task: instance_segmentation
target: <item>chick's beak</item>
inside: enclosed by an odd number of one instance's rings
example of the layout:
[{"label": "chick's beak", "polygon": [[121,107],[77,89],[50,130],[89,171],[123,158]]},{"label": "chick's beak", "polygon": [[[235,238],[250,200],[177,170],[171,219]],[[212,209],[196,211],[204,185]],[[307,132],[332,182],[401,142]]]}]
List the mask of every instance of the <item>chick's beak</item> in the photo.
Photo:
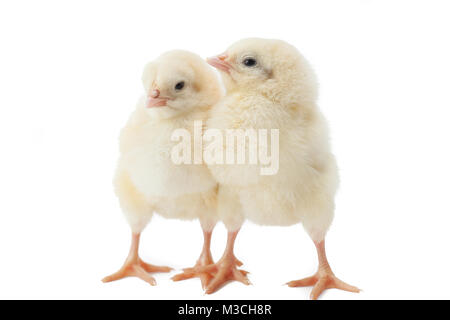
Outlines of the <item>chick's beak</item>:
[{"label": "chick's beak", "polygon": [[216,68],[225,72],[229,73],[231,66],[232,65],[225,60],[229,57],[228,56],[227,54],[222,54],[220,55],[212,57],[208,58],[207,57],[207,62],[212,66]]},{"label": "chick's beak", "polygon": [[153,89],[147,97],[146,103],[146,107],[149,108],[166,106],[167,105],[167,101],[168,99],[160,97],[160,91],[157,89]]}]

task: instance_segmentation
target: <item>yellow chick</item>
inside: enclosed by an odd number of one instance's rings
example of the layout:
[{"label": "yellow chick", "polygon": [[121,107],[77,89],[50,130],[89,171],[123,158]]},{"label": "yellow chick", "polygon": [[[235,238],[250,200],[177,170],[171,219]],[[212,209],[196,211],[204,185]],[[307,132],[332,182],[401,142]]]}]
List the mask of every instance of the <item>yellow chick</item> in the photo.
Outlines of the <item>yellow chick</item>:
[{"label": "yellow chick", "polygon": [[[211,67],[197,55],[184,51],[171,51],[164,54],[146,66],[142,78],[146,95],[140,99],[135,110],[130,117],[120,136],[120,155],[114,181],[115,190],[124,214],[131,228],[132,234],[132,242],[128,257],[119,271],[104,278],[102,282],[108,282],[131,276],[137,277],[153,285],[157,284],[149,272],[169,272],[171,268],[155,266],[144,262],[139,258],[138,252],[140,235],[155,212],[167,218],[186,219],[199,219],[204,233],[204,247],[197,265],[204,265],[213,263],[209,248],[212,230],[217,221],[216,210],[217,185],[206,166],[197,164],[173,163],[172,150],[178,143],[172,136],[175,131],[180,129],[193,135],[194,121],[206,119],[207,110],[221,98],[223,93],[218,78]],[[204,286],[210,278],[209,275],[199,274]]]},{"label": "yellow chick", "polygon": [[[289,282],[289,287],[312,286],[311,298],[316,299],[325,289],[334,288],[355,292],[360,290],[343,282],[334,275],[326,259],[324,238],[334,216],[334,199],[338,184],[338,174],[335,159],[330,150],[327,124],[317,105],[317,83],[312,69],[296,48],[283,41],[252,38],[238,41],[217,57],[209,58],[208,62],[219,70],[227,91],[226,96],[212,108],[206,127],[220,129],[223,133],[229,129],[267,129],[269,138],[273,130],[278,130],[278,142],[275,138],[268,146],[279,153],[279,158],[273,160],[278,162],[272,173],[262,174],[261,168],[268,168],[259,161],[256,165],[228,164],[217,164],[209,166],[214,177],[219,182],[218,203],[218,213],[228,230],[228,244],[222,257],[217,263],[206,267],[190,269],[190,272],[211,271],[215,276],[206,289],[206,293],[212,293],[228,280],[236,280],[248,284],[245,272],[238,270],[239,263],[234,256],[233,249],[235,238],[245,218],[262,225],[288,226],[301,222],[317,248],[319,267],[316,274],[305,279]],[[248,154],[250,143],[245,146]]]}]

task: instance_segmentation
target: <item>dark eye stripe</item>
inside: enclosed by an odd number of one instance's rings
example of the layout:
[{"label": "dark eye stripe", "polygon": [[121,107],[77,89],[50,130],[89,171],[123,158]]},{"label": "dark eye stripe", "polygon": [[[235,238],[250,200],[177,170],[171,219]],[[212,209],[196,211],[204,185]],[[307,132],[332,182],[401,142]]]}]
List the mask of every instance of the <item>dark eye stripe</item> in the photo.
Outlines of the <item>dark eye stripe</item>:
[{"label": "dark eye stripe", "polygon": [[181,90],[183,89],[185,84],[184,81],[180,81],[182,82],[178,82],[175,86],[176,91],[177,90]]}]

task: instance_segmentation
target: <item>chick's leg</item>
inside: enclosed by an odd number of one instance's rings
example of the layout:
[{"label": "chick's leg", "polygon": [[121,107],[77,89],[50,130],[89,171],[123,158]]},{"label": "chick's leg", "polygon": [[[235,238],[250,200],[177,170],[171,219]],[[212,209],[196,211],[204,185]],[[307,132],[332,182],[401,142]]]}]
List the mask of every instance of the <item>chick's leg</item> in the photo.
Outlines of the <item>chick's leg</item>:
[{"label": "chick's leg", "polygon": [[144,262],[140,259],[138,253],[140,238],[140,233],[137,234],[132,234],[132,241],[129,253],[127,258],[124,264],[119,271],[102,279],[103,282],[109,282],[121,279],[127,277],[137,277],[145,281],[151,285],[156,285],[156,280],[148,273],[157,272],[168,272],[172,269],[168,267],[159,266],[155,266]]},{"label": "chick's leg", "polygon": [[250,283],[247,277],[248,272],[236,268],[242,264],[234,255],[234,244],[238,231],[234,231],[232,232],[228,232],[228,237],[225,251],[221,259],[217,263],[206,266],[187,269],[185,269],[185,273],[189,274],[190,273],[207,272],[213,275],[213,278],[206,288],[205,291],[208,295],[216,291],[227,282],[233,280],[241,282],[246,285],[249,285]]},{"label": "chick's leg", "polygon": [[289,282],[286,284],[290,287],[296,287],[313,286],[313,288],[310,296],[312,300],[316,300],[323,291],[327,289],[334,288],[347,291],[354,292],[359,292],[361,290],[344,282],[337,278],[332,271],[327,259],[325,249],[325,241],[323,240],[319,242],[314,242],[317,251],[319,263],[318,271],[313,276],[302,279]]},{"label": "chick's leg", "polygon": [[[198,259],[194,268],[207,266],[214,263],[211,253],[210,248],[212,233],[212,231],[202,227],[203,231],[204,239],[203,248],[199,258]],[[173,281],[177,281],[189,279],[196,277],[200,278],[203,290],[205,289],[209,283],[211,281],[212,277],[209,273],[205,272],[185,272],[175,275],[172,279]],[[190,270],[193,268],[185,269],[186,270]]]}]

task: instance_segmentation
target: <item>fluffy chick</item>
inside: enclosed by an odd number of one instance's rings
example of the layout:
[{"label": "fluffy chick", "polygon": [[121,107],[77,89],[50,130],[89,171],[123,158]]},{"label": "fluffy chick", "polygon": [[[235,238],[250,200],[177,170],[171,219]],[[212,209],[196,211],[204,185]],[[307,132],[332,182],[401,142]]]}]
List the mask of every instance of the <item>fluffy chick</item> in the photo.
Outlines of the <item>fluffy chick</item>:
[{"label": "fluffy chick", "polygon": [[[140,259],[138,253],[140,235],[155,212],[167,218],[188,219],[199,218],[204,234],[204,247],[197,265],[213,263],[209,247],[212,230],[217,220],[216,213],[216,200],[217,186],[205,165],[174,164],[171,158],[171,150],[178,142],[170,140],[175,129],[186,129],[193,135],[194,120],[205,120],[208,109],[221,98],[222,90],[218,78],[210,66],[197,55],[184,51],[171,51],[164,54],[146,66],[142,78],[146,95],[140,99],[135,110],[130,117],[120,136],[120,155],[114,181],[115,191],[124,214],[131,228],[132,234],[132,242],[129,254],[122,268],[117,272],[103,279],[104,283],[130,276],[135,276],[153,285],[157,284],[149,272],[169,272],[170,268],[150,265]],[[207,274],[200,274],[204,286],[210,278]]]},{"label": "fluffy chick", "polygon": [[288,226],[301,222],[317,248],[319,260],[319,269],[314,276],[301,280],[289,282],[288,286],[314,286],[310,297],[315,300],[326,288],[336,288],[358,293],[358,288],[348,285],[335,277],[326,259],[324,243],[325,235],[332,221],[334,212],[334,198],[338,185],[338,174],[335,159],[330,150],[327,124],[316,104],[317,96],[317,85],[315,75],[307,62],[295,48],[283,41],[260,39],[244,39],[232,45],[221,55],[208,59],[208,62],[219,70],[227,90],[226,96],[212,108],[207,124],[208,128],[227,129],[279,129],[279,171],[273,175],[260,175],[260,164],[251,169],[247,166],[226,164],[209,166],[219,184],[218,203],[219,216],[226,226],[229,233],[228,245],[222,258],[217,264],[200,269],[217,273],[206,289],[207,293],[212,293],[227,280],[237,280],[248,284],[248,280],[238,271],[233,252],[234,240],[244,220],[248,219],[258,224]]}]

